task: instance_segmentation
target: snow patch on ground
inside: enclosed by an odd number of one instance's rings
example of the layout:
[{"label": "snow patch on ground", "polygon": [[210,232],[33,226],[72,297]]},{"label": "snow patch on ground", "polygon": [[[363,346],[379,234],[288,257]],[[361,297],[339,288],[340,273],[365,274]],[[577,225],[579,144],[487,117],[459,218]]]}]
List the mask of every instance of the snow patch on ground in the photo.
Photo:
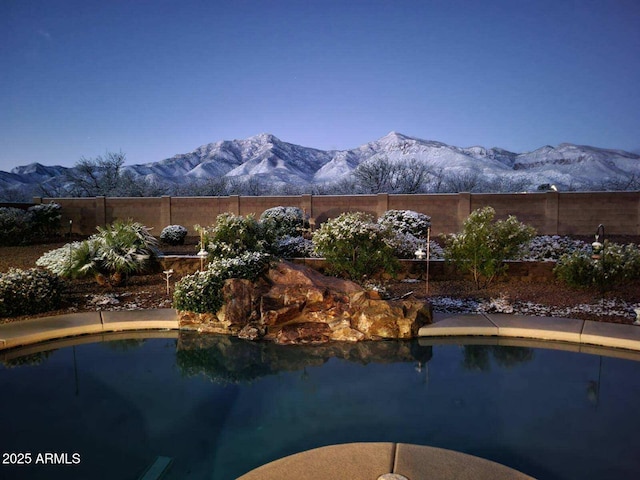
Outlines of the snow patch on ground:
[{"label": "snow patch on ground", "polygon": [[507,298],[503,297],[488,300],[464,299],[453,298],[444,296],[430,298],[435,312],[457,314],[501,313],[537,316],[560,317],[571,318],[579,314],[590,314],[600,316],[617,316],[635,319],[635,309],[640,307],[640,303],[629,303],[623,300],[615,299],[594,299],[594,303],[586,304],[580,304],[566,307],[541,305],[530,302],[510,302]]}]

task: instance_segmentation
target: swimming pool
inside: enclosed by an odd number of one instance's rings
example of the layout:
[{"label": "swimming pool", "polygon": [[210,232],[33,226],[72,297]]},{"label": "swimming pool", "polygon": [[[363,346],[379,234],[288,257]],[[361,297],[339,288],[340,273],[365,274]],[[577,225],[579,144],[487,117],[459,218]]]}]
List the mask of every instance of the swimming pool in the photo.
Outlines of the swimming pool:
[{"label": "swimming pool", "polygon": [[[496,461],[541,479],[640,478],[640,458],[636,448],[640,422],[640,361],[551,349],[480,344],[465,345],[410,342],[374,342],[316,347],[297,347],[245,342],[226,337],[183,335],[179,338],[135,339],[83,344],[19,358],[6,357],[0,369],[0,450],[7,461],[0,465],[0,478],[82,478],[137,479],[159,456],[174,459],[165,479],[232,479],[264,463],[290,454],[325,445],[352,442],[404,442],[452,449]],[[5,454],[31,453],[30,465],[11,465],[16,458]],[[48,464],[34,462],[42,453],[53,453]]]}]

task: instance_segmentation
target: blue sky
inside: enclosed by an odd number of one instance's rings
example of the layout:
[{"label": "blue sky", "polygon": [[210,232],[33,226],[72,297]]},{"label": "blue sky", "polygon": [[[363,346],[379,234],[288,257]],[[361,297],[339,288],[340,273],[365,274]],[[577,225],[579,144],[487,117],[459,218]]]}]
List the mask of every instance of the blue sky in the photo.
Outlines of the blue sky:
[{"label": "blue sky", "polygon": [[111,151],[124,151],[130,164],[157,161],[222,139],[242,139],[267,131],[288,142],[324,149],[354,148],[393,131],[459,146],[499,146],[519,153],[564,142],[640,151],[640,2],[636,0],[520,0],[324,1],[244,0],[222,1],[160,0],[1,0],[0,5],[0,171],[33,162],[71,166],[83,156],[92,157]]}]

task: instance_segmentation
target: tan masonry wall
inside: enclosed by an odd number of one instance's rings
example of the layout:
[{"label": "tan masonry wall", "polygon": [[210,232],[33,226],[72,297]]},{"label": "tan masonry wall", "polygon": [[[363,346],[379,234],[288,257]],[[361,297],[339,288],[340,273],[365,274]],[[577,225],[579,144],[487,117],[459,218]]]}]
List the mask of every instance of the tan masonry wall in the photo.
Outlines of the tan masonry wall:
[{"label": "tan masonry wall", "polygon": [[595,232],[599,224],[604,224],[609,235],[640,235],[640,192],[564,192],[489,194],[429,194],[407,195],[383,194],[371,195],[319,196],[306,195],[267,197],[234,196],[222,197],[179,197],[131,198],[34,198],[34,203],[47,203],[53,200],[61,205],[64,225],[72,221],[73,232],[86,235],[95,233],[95,228],[112,222],[117,219],[132,219],[153,228],[153,233],[158,235],[165,226],[172,224],[184,225],[191,235],[195,234],[194,225],[212,225],[220,213],[228,212],[243,215],[253,214],[258,217],[264,210],[277,206],[293,206],[302,208],[310,217],[314,227],[346,211],[362,211],[378,216],[390,209],[408,209],[431,215],[433,235],[458,232],[469,213],[478,208],[490,206],[496,209],[498,219],[514,215],[521,221],[533,226],[541,234],[558,234],[589,235]]}]

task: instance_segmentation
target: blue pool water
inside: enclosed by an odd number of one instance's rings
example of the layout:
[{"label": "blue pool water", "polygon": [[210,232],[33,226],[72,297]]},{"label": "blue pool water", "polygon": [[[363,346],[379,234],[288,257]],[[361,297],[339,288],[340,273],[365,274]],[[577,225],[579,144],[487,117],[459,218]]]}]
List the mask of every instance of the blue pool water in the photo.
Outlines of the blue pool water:
[{"label": "blue pool water", "polygon": [[[21,358],[6,357],[0,368],[0,449],[6,462],[0,466],[0,478],[137,479],[159,455],[174,459],[166,479],[232,479],[268,461],[305,450],[336,443],[391,441],[450,448],[496,461],[541,479],[581,479],[640,478],[640,456],[637,448],[640,431],[640,362],[611,357],[548,349],[478,345],[421,345],[417,342],[389,342],[321,347],[287,347],[243,342],[228,338],[184,336],[178,339],[125,340],[84,344]],[[34,464],[39,453],[67,454],[68,465]],[[6,453],[31,453],[31,465],[6,465],[16,459]]]}]

